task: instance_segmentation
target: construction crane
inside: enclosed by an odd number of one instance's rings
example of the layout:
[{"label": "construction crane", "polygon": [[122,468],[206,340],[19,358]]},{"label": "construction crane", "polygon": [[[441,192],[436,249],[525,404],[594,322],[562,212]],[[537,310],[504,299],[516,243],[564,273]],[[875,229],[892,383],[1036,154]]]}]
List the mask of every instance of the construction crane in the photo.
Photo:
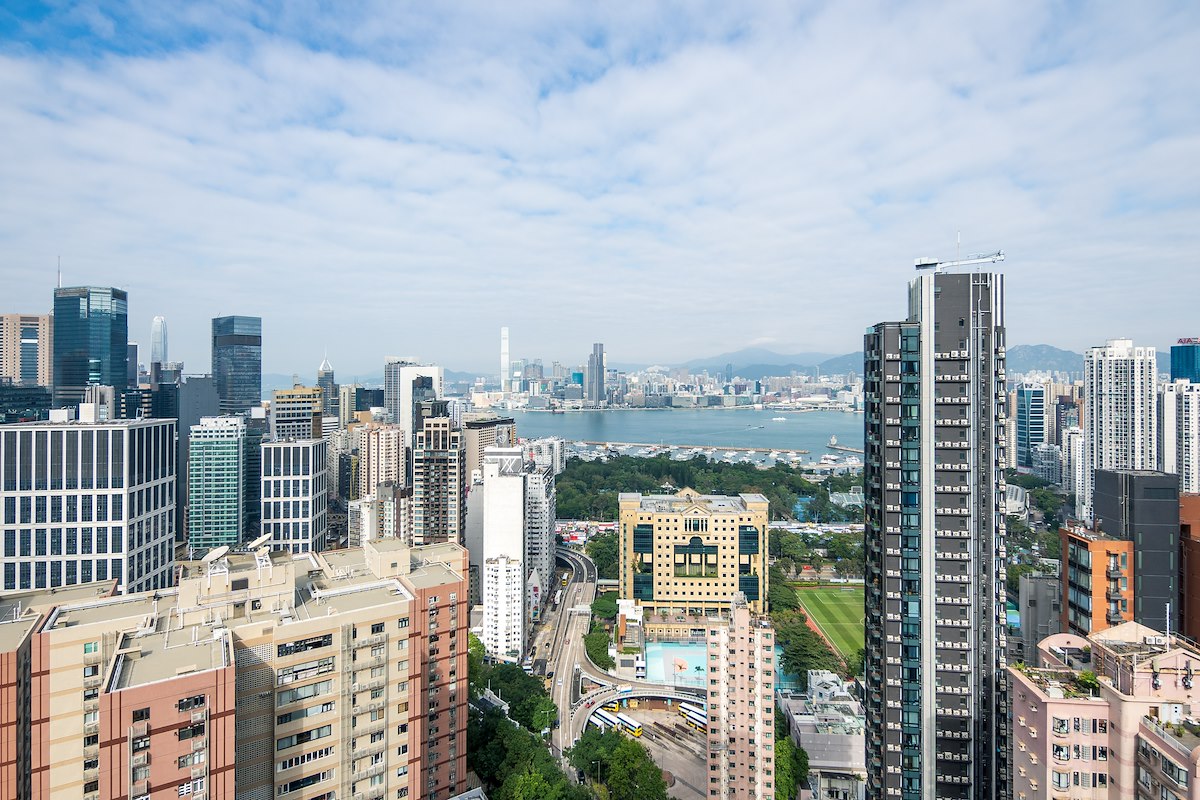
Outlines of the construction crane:
[{"label": "construction crane", "polygon": [[996,251],[995,253],[985,254],[972,254],[963,259],[959,259],[948,261],[941,261],[928,257],[915,258],[915,266],[917,270],[931,269],[939,273],[944,272],[946,268],[1001,262],[1005,260],[1005,255],[1003,251]]}]

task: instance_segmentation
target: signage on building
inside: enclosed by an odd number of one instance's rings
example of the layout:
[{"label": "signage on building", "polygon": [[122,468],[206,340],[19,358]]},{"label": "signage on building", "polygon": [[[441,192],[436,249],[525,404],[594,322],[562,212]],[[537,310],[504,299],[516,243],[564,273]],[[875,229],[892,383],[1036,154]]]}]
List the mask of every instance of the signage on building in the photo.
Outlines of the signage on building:
[{"label": "signage on building", "polygon": [[1200,337],[1187,337],[1178,339],[1177,344],[1182,345],[1195,345],[1200,344]]}]

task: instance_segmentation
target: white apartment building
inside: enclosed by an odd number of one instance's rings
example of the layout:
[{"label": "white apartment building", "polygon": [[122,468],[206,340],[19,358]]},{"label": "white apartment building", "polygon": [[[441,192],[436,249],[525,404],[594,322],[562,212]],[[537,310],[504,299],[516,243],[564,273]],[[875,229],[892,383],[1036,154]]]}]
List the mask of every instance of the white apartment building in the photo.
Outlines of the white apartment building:
[{"label": "white apartment building", "polygon": [[711,618],[708,623],[707,649],[709,682],[707,694],[709,770],[708,796],[746,800],[773,796],[775,776],[774,743],[775,636],[769,618],[752,613],[743,593],[737,591],[731,601],[729,620]]},{"label": "white apartment building", "polygon": [[567,449],[565,440],[560,437],[547,437],[526,441],[521,444],[529,456],[538,466],[550,467],[554,476],[561,474],[565,470],[567,458]]},{"label": "white apartment building", "polygon": [[66,410],[53,410],[49,421],[0,426],[0,568],[3,590],[41,589],[71,586],[99,580],[118,580],[120,591],[133,592],[169,587],[173,582],[176,493],[176,423],[175,419],[97,420],[95,407],[83,404],[77,420]]},{"label": "white apartment building", "polygon": [[1084,353],[1084,439],[1082,492],[1077,495],[1076,514],[1082,521],[1091,522],[1095,471],[1099,469],[1115,470],[1119,469],[1152,470],[1158,468],[1157,383],[1156,351],[1154,347],[1136,347],[1130,339],[1113,339],[1104,346],[1091,348]]},{"label": "white apartment building", "polygon": [[529,569],[525,557],[525,478],[521,451],[517,448],[490,448],[485,452],[482,466],[483,476],[483,578],[482,595],[484,612],[482,640],[489,654],[498,659],[518,662],[524,657],[527,641],[525,580]]},{"label": "white apartment building", "polygon": [[1181,493],[1200,493],[1200,385],[1182,379],[1161,385],[1159,392],[1158,404],[1159,422],[1159,470],[1179,476]]},{"label": "white apartment building", "polygon": [[358,429],[359,443],[358,497],[364,497],[374,494],[377,486],[385,482],[391,482],[401,486],[407,485],[408,448],[406,430],[401,425],[372,423]]},{"label": "white apartment building", "polygon": [[[444,397],[444,369],[439,366],[417,364],[401,358],[390,357],[385,360],[384,375],[384,403],[394,422],[408,432],[406,443],[411,444],[412,438],[416,434],[414,418],[414,405],[421,400],[430,399],[440,399]],[[416,386],[423,379],[427,379],[431,385],[428,395]]]},{"label": "white apartment building", "polygon": [[1070,494],[1075,494],[1077,498],[1084,489],[1083,455],[1084,451],[1084,437],[1082,429],[1076,425],[1064,430],[1062,449],[1062,488]]},{"label": "white apartment building", "polygon": [[271,535],[273,548],[294,553],[315,552],[325,549],[328,524],[328,494],[327,443],[321,439],[266,441],[262,445],[261,517],[262,533]]}]

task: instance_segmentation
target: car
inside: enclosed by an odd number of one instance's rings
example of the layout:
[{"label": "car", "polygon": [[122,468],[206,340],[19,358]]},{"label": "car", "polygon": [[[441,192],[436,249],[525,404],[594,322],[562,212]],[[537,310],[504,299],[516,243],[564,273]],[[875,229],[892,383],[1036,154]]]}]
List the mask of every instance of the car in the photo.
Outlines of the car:
[{"label": "car", "polygon": [[546,678],[549,679],[553,679],[555,674],[554,670],[551,670],[546,673]]},{"label": "car", "polygon": [[585,707],[590,708],[594,705],[594,701],[592,700],[588,700]]},{"label": "car", "polygon": [[559,678],[557,682],[557,685],[561,687],[563,684],[564,683],[563,678]]}]

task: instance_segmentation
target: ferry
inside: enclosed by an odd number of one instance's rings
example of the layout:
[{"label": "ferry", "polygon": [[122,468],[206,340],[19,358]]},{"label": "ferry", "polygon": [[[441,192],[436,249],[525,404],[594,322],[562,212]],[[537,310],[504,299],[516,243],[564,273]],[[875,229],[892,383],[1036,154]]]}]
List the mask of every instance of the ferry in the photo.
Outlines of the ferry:
[{"label": "ferry", "polygon": [[778,416],[780,417],[773,417],[770,421],[777,422],[783,422],[787,421],[787,418],[782,416]]}]

